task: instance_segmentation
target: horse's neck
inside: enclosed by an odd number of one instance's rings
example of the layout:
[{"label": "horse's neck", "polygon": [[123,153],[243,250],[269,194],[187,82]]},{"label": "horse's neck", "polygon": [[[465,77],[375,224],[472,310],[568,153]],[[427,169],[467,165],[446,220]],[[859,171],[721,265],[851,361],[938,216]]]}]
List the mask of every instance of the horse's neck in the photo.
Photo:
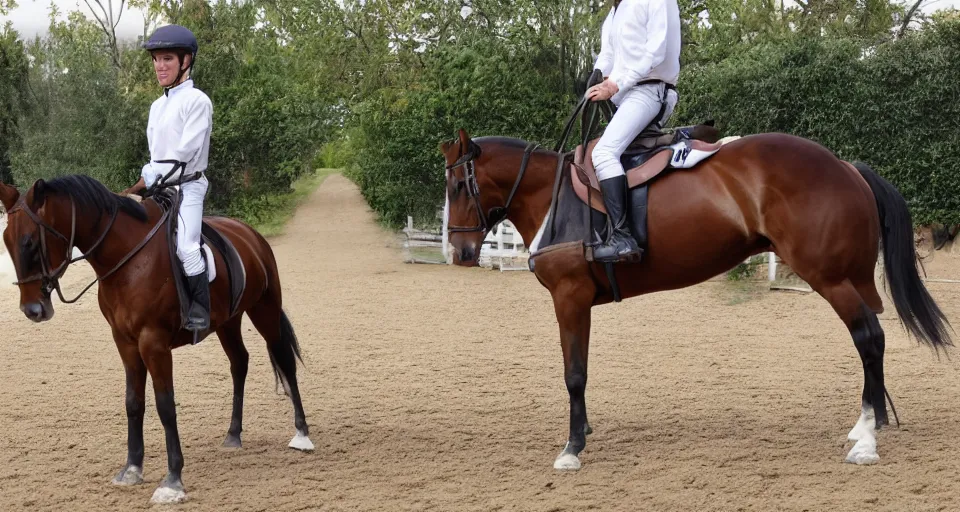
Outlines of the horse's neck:
[{"label": "horse's neck", "polygon": [[[93,250],[87,260],[97,275],[101,276],[110,271],[141,243],[160,219],[161,213],[154,207],[145,205],[150,216],[146,222],[139,221],[122,212],[118,212],[116,219],[101,243],[97,247],[93,247],[101,237],[104,231],[110,223],[110,215],[104,215],[97,224],[87,232],[78,235],[75,245],[84,255]],[[158,232],[155,237],[163,234]]]},{"label": "horse's neck", "polygon": [[508,217],[522,237],[526,244],[531,245],[539,233],[549,211],[558,155],[552,154],[537,154],[531,157],[530,164],[513,200]]}]

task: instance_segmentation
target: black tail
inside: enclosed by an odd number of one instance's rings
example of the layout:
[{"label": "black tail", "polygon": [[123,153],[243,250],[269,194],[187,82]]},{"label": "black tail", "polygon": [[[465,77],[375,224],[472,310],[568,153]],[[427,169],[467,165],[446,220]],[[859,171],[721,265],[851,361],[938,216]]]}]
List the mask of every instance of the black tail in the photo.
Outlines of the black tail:
[{"label": "black tail", "polygon": [[275,386],[282,379],[291,380],[295,377],[296,367],[296,360],[302,361],[300,346],[290,321],[285,312],[281,311],[280,339],[279,343],[268,344],[268,351],[270,359],[275,375]]},{"label": "black tail", "polygon": [[894,186],[861,161],[853,164],[867,182],[874,194],[879,213],[885,274],[898,315],[909,333],[938,351],[941,347],[954,346],[948,331],[949,322],[924,285],[918,273],[912,219],[905,200]]}]

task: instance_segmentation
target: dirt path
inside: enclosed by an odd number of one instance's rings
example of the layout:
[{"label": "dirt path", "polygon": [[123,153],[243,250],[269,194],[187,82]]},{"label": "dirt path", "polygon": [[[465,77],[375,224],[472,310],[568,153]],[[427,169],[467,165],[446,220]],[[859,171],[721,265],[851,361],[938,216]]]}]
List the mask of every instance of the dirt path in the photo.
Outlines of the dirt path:
[{"label": "dirt path", "polygon": [[[290,401],[277,394],[261,337],[245,322],[251,366],[247,384],[242,451],[220,449],[230,418],[231,384],[227,360],[215,338],[175,352],[178,417],[185,458],[184,480],[190,499],[181,510],[633,510],[953,510],[960,508],[960,447],[953,436],[960,421],[960,374],[955,361],[940,360],[906,339],[891,309],[881,317],[887,333],[886,378],[903,426],[879,434],[879,466],[857,467],[841,463],[850,445],[844,437],[858,417],[862,375],[859,359],[841,322],[819,296],[749,291],[718,281],[594,309],[587,404],[595,433],[589,437],[580,473],[557,473],[551,464],[566,440],[568,411],[556,325],[549,297],[530,273],[403,264],[395,238],[378,228],[351,181],[332,175],[297,213],[284,236],[271,240],[281,267],[285,304],[303,347],[306,365],[300,371],[301,390],[316,452],[304,454],[285,448],[294,431]],[[145,485],[118,489],[108,483],[126,458],[123,369],[92,292],[73,307],[59,304],[52,322],[34,326],[19,313],[16,289],[0,283],[0,433],[0,510],[143,510],[166,469],[163,436],[149,386],[147,399]],[[951,319],[960,319],[960,284],[929,285]],[[937,260],[937,277],[960,278],[960,258]],[[83,267],[70,270],[65,286],[72,294],[91,273]]]}]

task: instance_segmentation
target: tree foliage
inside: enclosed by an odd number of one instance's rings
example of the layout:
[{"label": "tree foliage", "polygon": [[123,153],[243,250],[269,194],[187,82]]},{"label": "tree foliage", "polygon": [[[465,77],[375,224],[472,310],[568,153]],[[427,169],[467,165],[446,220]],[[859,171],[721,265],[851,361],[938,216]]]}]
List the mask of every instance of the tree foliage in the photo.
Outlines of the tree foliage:
[{"label": "tree foliage", "polygon": [[19,126],[27,101],[27,85],[28,67],[27,58],[22,42],[17,39],[17,34],[8,26],[0,30],[0,181],[8,183],[12,181],[10,162],[11,153],[20,141]]},{"label": "tree foliage", "polygon": [[942,22],[898,40],[867,48],[850,39],[817,39],[795,36],[781,42],[764,44],[715,65],[690,68],[682,74],[681,100],[675,114],[677,123],[692,122],[708,117],[715,119],[726,134],[745,134],[770,131],[786,132],[812,139],[835,151],[841,158],[865,161],[891,180],[908,200],[918,223],[960,223],[960,135],[951,128],[960,114],[960,104],[951,99],[960,97],[960,64],[955,57],[960,51],[960,22]]},{"label": "tree foliage", "polygon": [[[201,42],[194,80],[214,101],[214,127],[209,174],[212,184],[211,209],[251,219],[270,206],[272,195],[289,192],[291,181],[318,164],[344,166],[383,221],[396,227],[410,214],[429,221],[442,201],[443,167],[438,145],[462,127],[473,135],[508,135],[553,145],[599,50],[599,27],[613,4],[610,0],[188,0],[134,0],[129,4],[149,10],[144,36],[162,23],[180,23],[194,30]],[[688,123],[714,116],[728,133],[786,131],[818,140],[845,157],[869,161],[901,188],[921,221],[957,220],[957,166],[951,150],[959,142],[948,128],[957,115],[957,11],[944,11],[930,18],[917,13],[922,0],[903,4],[889,0],[680,0],[683,44],[680,101],[673,123]],[[10,169],[21,187],[36,178],[66,173],[89,173],[117,190],[131,185],[148,157],[144,130],[150,103],[160,95],[147,54],[133,41],[117,40],[111,27],[122,13],[111,11],[114,4],[88,0],[101,8],[93,19],[74,13],[58,23],[53,10],[48,37],[23,42],[8,28],[0,36],[0,174]],[[0,12],[13,4],[0,0]]]}]

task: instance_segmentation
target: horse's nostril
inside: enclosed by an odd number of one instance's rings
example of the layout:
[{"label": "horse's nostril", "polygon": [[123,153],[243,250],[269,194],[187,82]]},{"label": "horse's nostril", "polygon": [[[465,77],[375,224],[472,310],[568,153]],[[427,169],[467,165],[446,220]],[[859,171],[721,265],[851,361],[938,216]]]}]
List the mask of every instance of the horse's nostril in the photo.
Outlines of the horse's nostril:
[{"label": "horse's nostril", "polygon": [[29,319],[34,320],[38,320],[42,318],[43,314],[43,307],[38,303],[31,303],[25,305],[21,308],[23,312]]}]

